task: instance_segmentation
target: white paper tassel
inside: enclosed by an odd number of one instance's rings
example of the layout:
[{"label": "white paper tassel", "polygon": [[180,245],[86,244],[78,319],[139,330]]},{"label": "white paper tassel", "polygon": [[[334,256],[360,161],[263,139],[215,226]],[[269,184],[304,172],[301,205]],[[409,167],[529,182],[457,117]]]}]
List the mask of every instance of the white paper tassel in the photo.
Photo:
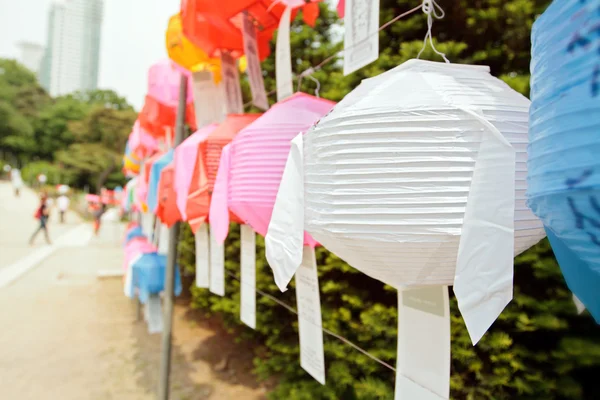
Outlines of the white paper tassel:
[{"label": "white paper tassel", "polygon": [[196,275],[196,286],[200,288],[209,288],[210,284],[210,258],[208,226],[207,224],[202,224],[198,229],[195,235],[195,259],[196,263],[195,267]]},{"label": "white paper tassel", "polygon": [[253,329],[256,329],[256,250],[255,239],[256,235],[249,225],[244,224],[240,226],[241,232],[241,289],[240,297],[241,305],[241,321]]}]

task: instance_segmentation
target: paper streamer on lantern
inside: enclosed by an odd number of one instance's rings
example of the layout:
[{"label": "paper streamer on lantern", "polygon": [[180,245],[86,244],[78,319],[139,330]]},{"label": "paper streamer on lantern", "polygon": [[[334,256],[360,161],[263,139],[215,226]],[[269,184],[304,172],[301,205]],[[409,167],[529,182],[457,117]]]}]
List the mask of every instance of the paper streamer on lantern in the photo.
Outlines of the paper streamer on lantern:
[{"label": "paper streamer on lantern", "polygon": [[200,288],[210,288],[210,249],[209,251],[210,242],[207,224],[202,224],[195,233],[195,258],[196,286]]},{"label": "paper streamer on lantern", "polygon": [[238,71],[233,57],[227,53],[221,53],[221,60],[223,75],[223,80],[225,100],[225,107],[228,114],[238,114],[243,113],[243,101],[239,77]]},{"label": "paper streamer on lantern", "polygon": [[[528,100],[491,75],[487,67],[446,64],[412,60],[377,77],[366,80],[343,100],[306,135],[295,139],[277,198],[266,242],[268,259],[278,284],[283,290],[298,265],[302,247],[301,233],[304,228],[318,241],[353,266],[371,276],[397,288],[428,285],[449,285],[456,282],[455,292],[472,339],[476,343],[508,302],[512,292],[512,256],[525,250],[545,236],[540,223],[524,203],[526,161]],[[490,260],[485,273],[479,272],[482,260]],[[490,197],[491,203],[477,203]],[[400,98],[399,92],[412,93]],[[508,181],[516,175],[516,184]]]},{"label": "paper streamer on lantern", "polygon": [[345,25],[344,48],[344,63],[343,70],[345,76],[378,59],[379,53],[379,35],[377,34],[379,27],[379,0],[346,0],[345,4],[344,27]]},{"label": "paper streamer on lantern", "polygon": [[395,399],[400,400],[410,399],[429,400],[449,399],[450,387],[450,328],[448,287],[444,286],[435,286],[426,288],[398,290],[398,334]]},{"label": "paper streamer on lantern", "polygon": [[263,110],[267,110],[269,106],[267,95],[265,90],[263,77],[258,53],[256,28],[249,14],[246,11],[243,16],[242,30],[243,32],[244,52],[248,63],[247,68],[248,77],[252,94],[252,104]]},{"label": "paper streamer on lantern", "polygon": [[167,255],[169,251],[169,244],[170,240],[169,231],[170,230],[168,226],[164,224],[161,223],[159,226],[158,250],[158,253],[163,255]]},{"label": "paper streamer on lantern", "polygon": [[195,112],[197,127],[201,128],[213,123],[222,122],[226,114],[223,89],[224,84],[218,85],[214,83],[210,72],[204,71],[192,73],[192,78]]},{"label": "paper streamer on lantern", "polygon": [[300,345],[300,359],[302,368],[308,372],[313,378],[323,385],[325,384],[325,370],[323,336],[319,287],[315,254],[314,248],[304,245],[302,261],[296,275],[296,293],[298,312],[298,317]]},{"label": "paper streamer on lantern", "polygon": [[220,296],[225,296],[224,264],[224,246],[216,241],[211,228],[209,235],[210,235],[210,284],[209,288],[211,292]]},{"label": "paper streamer on lantern", "polygon": [[256,255],[255,234],[251,227],[247,225],[242,225],[240,233],[241,260],[240,264],[241,270],[240,300],[241,304],[241,321],[253,329],[256,329]]},{"label": "paper streamer on lantern", "polygon": [[597,105],[600,98],[600,59],[598,55],[600,16],[598,12],[599,1],[554,1],[533,25],[532,34],[530,137],[528,183],[528,204],[544,223],[549,241],[569,288],[590,312],[596,322],[600,323],[600,140],[598,133],[600,118]]},{"label": "paper streamer on lantern", "polygon": [[276,74],[277,100],[280,101],[292,95],[294,91],[292,80],[291,52],[290,39],[290,28],[291,8],[287,7],[284,12],[280,21],[279,26],[276,44]]},{"label": "paper streamer on lantern", "polygon": [[217,126],[216,124],[211,124],[202,128],[187,138],[178,146],[174,149],[174,161],[176,173],[175,178],[175,188],[177,199],[177,206],[181,215],[183,220],[187,220],[186,211],[186,207],[192,176],[198,153],[200,143],[205,140]]}]

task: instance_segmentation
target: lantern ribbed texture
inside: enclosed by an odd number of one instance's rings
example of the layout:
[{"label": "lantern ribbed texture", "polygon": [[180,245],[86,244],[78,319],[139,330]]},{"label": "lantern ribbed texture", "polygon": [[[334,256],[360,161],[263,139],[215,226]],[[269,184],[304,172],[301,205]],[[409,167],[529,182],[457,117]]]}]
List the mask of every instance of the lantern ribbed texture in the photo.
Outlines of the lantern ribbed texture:
[{"label": "lantern ribbed texture", "polygon": [[600,65],[598,28],[600,21],[598,10],[600,1],[587,1],[566,0],[553,2],[533,26],[532,34],[530,142],[529,152],[528,203],[545,224],[549,239],[568,286],[585,305],[600,324],[600,195],[600,107]]},{"label": "lantern ribbed texture", "polygon": [[[366,80],[345,98],[304,137],[304,161],[305,229],[319,242],[358,269],[395,287],[426,285],[450,285],[454,282],[458,248],[473,173],[484,130],[480,121],[463,109],[473,110],[494,126],[513,147],[516,153],[516,170],[514,226],[515,254],[521,253],[544,237],[542,225],[525,205],[528,117],[529,101],[489,74],[489,67],[437,63],[418,60],[412,60],[379,76]],[[482,245],[494,246],[483,238]]]},{"label": "lantern ribbed texture", "polygon": [[289,98],[276,104],[262,116],[240,132],[230,145],[231,149],[229,192],[229,209],[262,236],[266,235],[273,207],[289,151],[291,141],[298,133],[306,131],[332,108],[335,103],[303,93],[297,93]]}]

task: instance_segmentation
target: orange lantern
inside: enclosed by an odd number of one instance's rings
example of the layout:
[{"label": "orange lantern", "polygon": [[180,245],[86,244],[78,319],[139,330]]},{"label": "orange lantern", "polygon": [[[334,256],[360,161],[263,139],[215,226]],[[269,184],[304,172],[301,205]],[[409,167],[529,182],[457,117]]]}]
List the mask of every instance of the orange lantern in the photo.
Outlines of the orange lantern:
[{"label": "orange lantern", "polygon": [[[188,221],[194,233],[202,224],[208,220],[211,196],[219,165],[219,161],[223,147],[230,143],[238,132],[262,115],[263,114],[229,114],[224,121],[216,128],[200,143],[189,192],[186,210]],[[241,223],[243,222],[234,215],[230,213],[230,220],[234,222]]]}]

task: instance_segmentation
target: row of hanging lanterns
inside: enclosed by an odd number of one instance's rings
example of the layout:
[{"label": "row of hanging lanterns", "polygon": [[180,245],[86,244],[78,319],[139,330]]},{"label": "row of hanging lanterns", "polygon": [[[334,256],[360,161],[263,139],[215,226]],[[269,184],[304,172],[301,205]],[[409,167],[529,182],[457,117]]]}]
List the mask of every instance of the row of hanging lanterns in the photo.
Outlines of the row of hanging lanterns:
[{"label": "row of hanging lanterns", "polygon": [[[242,236],[250,230],[266,237],[266,253],[277,285],[283,292],[300,266],[314,255],[314,247],[320,243],[356,269],[399,290],[398,392],[410,397],[424,394],[414,384],[447,399],[449,394],[449,307],[447,286],[452,286],[472,341],[475,345],[513,297],[513,259],[548,235],[569,286],[600,321],[600,302],[595,290],[600,282],[600,238],[600,203],[596,199],[597,186],[593,108],[596,64],[591,32],[598,15],[580,12],[590,5],[554,2],[533,27],[531,113],[529,100],[492,75],[488,67],[412,60],[362,83],[337,104],[301,92],[281,100],[263,114],[234,114],[217,100],[194,134],[173,150],[162,153],[152,139],[166,138],[174,125],[179,73],[189,78],[187,110],[198,118],[202,92],[196,88],[195,72],[207,73],[218,96],[227,96],[221,82],[222,56],[243,57],[242,18],[249,16],[257,28],[257,43],[260,60],[269,54],[269,42],[288,6],[295,12],[302,7],[305,22],[313,24],[318,14],[318,2],[255,0],[228,1],[222,4],[207,0],[183,0],[180,14],[170,19],[166,42],[171,61],[156,64],[149,73],[149,97],[129,140],[127,154],[135,154],[140,175],[127,192],[142,211],[145,204],[167,227],[180,220],[188,222],[196,236],[196,257],[206,254],[206,266],[221,257],[230,222],[243,223]],[[413,363],[410,354],[427,346],[438,349],[434,358]],[[589,27],[588,45],[580,46],[571,39],[581,26]],[[434,297],[440,308],[437,312],[410,305],[412,300],[425,304]],[[224,287],[214,288],[211,276],[200,284],[223,296]],[[417,338],[429,325],[439,327],[430,336]],[[433,370],[442,384],[427,382]],[[568,21],[554,30],[559,19]],[[591,117],[581,121],[582,111]]]}]

